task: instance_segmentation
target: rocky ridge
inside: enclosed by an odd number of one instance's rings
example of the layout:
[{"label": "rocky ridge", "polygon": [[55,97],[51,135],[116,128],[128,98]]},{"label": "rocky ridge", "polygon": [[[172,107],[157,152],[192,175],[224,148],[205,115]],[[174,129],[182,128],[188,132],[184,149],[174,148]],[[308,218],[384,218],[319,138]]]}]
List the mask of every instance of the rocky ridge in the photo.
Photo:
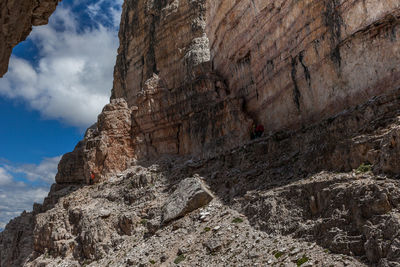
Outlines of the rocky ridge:
[{"label": "rocky ridge", "polygon": [[79,182],[55,185],[42,206],[36,205],[33,213],[26,213],[11,222],[0,236],[0,258],[3,266],[18,262],[27,266],[152,266],[173,266],[177,264],[184,266],[230,266],[241,265],[294,266],[303,261],[310,266],[395,266],[400,260],[398,256],[400,225],[398,166],[398,149],[400,90],[378,97],[318,124],[293,132],[280,132],[247,143],[243,146],[209,158],[163,157],[153,162],[136,160],[126,170],[108,175],[96,185],[86,186]]}]

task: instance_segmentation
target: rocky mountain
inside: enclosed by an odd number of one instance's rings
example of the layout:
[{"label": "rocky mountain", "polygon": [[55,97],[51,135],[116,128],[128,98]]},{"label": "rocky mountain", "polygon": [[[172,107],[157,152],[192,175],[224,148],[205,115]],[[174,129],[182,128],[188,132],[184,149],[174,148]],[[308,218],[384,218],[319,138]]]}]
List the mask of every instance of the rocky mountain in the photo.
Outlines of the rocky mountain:
[{"label": "rocky mountain", "polygon": [[47,24],[50,16],[55,10],[57,5],[60,0],[26,0],[22,1],[10,0],[5,0],[0,2],[0,24],[1,28],[0,35],[0,78],[7,72],[9,59],[13,48],[15,46],[20,42],[24,41],[32,30],[32,26],[37,26]]},{"label": "rocky mountain", "polygon": [[[400,266],[400,52],[400,1],[294,0],[265,1],[213,0],[125,0],[122,15],[119,48],[111,100],[73,152],[64,155],[59,165],[55,183],[43,204],[35,204],[33,211],[12,220],[0,235],[0,266],[309,266]],[[250,130],[253,123],[265,125],[266,130],[263,137],[250,141]],[[95,173],[95,182],[91,184],[91,173]]]}]

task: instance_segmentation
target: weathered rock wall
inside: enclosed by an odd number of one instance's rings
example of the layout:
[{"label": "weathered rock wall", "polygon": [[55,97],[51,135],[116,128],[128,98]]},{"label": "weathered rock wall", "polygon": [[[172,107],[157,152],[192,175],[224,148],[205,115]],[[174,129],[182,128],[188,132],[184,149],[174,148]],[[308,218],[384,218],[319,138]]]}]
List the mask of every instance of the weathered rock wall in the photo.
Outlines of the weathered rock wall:
[{"label": "weathered rock wall", "polygon": [[341,0],[305,1],[290,0],[268,1],[232,1],[218,0],[207,2],[207,24],[206,29],[210,44],[211,58],[214,68],[227,82],[228,86],[236,95],[244,97],[247,101],[246,110],[270,129],[275,130],[290,126],[301,126],[334,114],[364,101],[372,96],[398,88],[400,73],[399,65],[400,59],[399,47],[400,19],[400,2],[395,0],[381,1]]},{"label": "weathered rock wall", "polygon": [[50,16],[55,10],[57,5],[60,0],[26,0],[22,1],[10,0],[0,1],[0,71],[0,78],[7,72],[9,59],[11,55],[12,50],[19,42],[24,41],[31,31],[33,26],[37,26],[47,24]]},{"label": "weathered rock wall", "polygon": [[[138,142],[148,144],[137,151],[146,151],[145,155],[164,153],[195,154],[206,153],[208,145],[204,140],[195,136],[192,128],[185,130],[180,125],[194,125],[197,117],[187,117],[187,114],[199,114],[192,104],[194,98],[203,112],[219,102],[229,107],[217,117],[210,113],[205,118],[212,123],[200,124],[210,139],[231,140],[238,145],[246,138],[251,120],[264,124],[269,131],[305,126],[363,102],[372,96],[400,87],[399,53],[400,5],[398,1],[341,1],[335,0],[313,1],[309,0],[253,1],[202,0],[146,1],[134,1],[126,0],[124,6],[120,34],[121,42],[115,72],[113,98],[125,98],[130,106],[138,106],[134,116],[136,127],[144,137]],[[211,83],[196,87],[199,77],[208,77],[211,73],[224,85],[225,95],[218,98],[212,96],[216,86]],[[147,96],[148,101],[143,101],[141,96],[153,79],[155,74],[162,90]],[[228,132],[237,131],[237,137],[225,136],[224,130],[209,136],[212,128],[228,127]],[[231,117],[228,110],[238,110],[242,115],[230,129]],[[228,99],[243,103],[240,108]],[[221,147],[228,147],[225,142],[220,142]]]},{"label": "weathered rock wall", "polygon": [[119,54],[117,60],[112,98],[125,98],[130,106],[136,107],[133,117],[134,148],[137,158],[146,158],[162,154],[210,154],[218,152],[219,147],[229,148],[236,145],[246,138],[252,121],[243,111],[243,100],[231,94],[223,78],[212,69],[208,38],[205,31],[206,23],[206,1],[157,1],[125,1],[121,21]]}]

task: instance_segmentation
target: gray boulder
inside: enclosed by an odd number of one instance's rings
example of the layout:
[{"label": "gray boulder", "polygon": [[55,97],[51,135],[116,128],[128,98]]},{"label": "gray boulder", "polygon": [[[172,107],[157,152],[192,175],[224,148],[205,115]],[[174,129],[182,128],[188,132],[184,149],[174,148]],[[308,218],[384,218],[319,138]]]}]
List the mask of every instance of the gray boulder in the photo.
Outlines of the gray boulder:
[{"label": "gray boulder", "polygon": [[166,223],[181,217],[188,213],[206,205],[213,199],[212,193],[206,188],[202,182],[197,176],[193,178],[187,178],[180,182],[177,188],[167,200],[163,208],[163,223]]}]

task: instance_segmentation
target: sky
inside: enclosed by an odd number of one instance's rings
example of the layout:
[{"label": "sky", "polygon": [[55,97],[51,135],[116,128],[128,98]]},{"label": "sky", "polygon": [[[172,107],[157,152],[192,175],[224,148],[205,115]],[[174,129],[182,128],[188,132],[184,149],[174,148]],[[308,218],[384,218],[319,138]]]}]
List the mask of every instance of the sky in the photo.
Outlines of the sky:
[{"label": "sky", "polygon": [[81,140],[86,129],[95,122],[104,105],[108,103],[111,92],[114,67],[119,43],[118,32],[121,10],[123,0],[62,0],[46,26],[34,27],[28,39],[14,48],[7,73],[0,81],[0,228],[1,232],[9,220],[17,216],[24,210],[31,211],[33,203],[42,203],[44,198],[48,193],[57,171],[57,166],[62,155],[73,150],[75,145]]}]

